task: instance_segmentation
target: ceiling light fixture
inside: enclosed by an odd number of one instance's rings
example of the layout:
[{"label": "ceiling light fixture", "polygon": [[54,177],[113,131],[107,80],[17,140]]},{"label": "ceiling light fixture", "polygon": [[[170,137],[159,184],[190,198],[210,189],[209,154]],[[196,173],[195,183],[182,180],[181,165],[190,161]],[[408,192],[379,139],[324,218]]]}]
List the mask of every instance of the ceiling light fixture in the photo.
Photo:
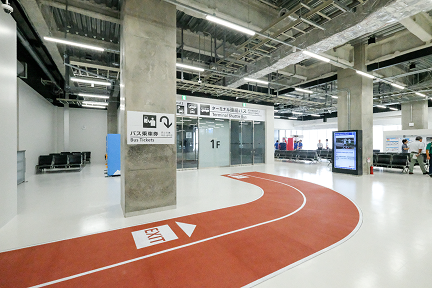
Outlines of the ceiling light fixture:
[{"label": "ceiling light fixture", "polygon": [[250,82],[254,82],[263,84],[268,85],[269,83],[269,82],[261,80],[254,79],[250,78],[245,78],[243,79]]},{"label": "ceiling light fixture", "polygon": [[281,118],[281,116],[274,116],[274,118]]},{"label": "ceiling light fixture", "polygon": [[229,22],[215,17],[210,15],[207,15],[206,18],[207,20],[221,25],[238,31],[249,35],[253,36],[256,34],[255,32],[251,30],[235,24]]},{"label": "ceiling light fixture", "polygon": [[357,70],[356,69],[356,73],[360,75],[364,76],[368,78],[372,79],[376,78],[374,76],[364,72]]},{"label": "ceiling light fixture", "polygon": [[391,107],[388,107],[389,109],[394,111],[398,111],[399,109]]},{"label": "ceiling light fixture", "polygon": [[394,83],[391,83],[389,84],[399,89],[405,89],[405,87]]},{"label": "ceiling light fixture", "polygon": [[108,103],[107,102],[103,102],[87,101],[83,101],[82,104],[85,105],[95,105],[104,106],[108,106]]},{"label": "ceiling light fixture", "polygon": [[297,120],[299,118],[295,117],[288,117],[288,119]]},{"label": "ceiling light fixture", "polygon": [[328,63],[328,62],[332,61],[329,59],[324,57],[308,51],[307,50],[303,50],[302,53],[309,56],[320,60]]},{"label": "ceiling light fixture", "polygon": [[317,117],[321,117],[321,115],[317,114],[309,114],[312,116]]},{"label": "ceiling light fixture", "polygon": [[387,107],[388,106],[380,105],[375,105],[375,107],[382,108],[386,109]]},{"label": "ceiling light fixture", "polygon": [[87,79],[83,79],[79,78],[71,77],[70,80],[76,82],[92,84],[98,85],[111,86],[111,84],[110,82],[100,81],[91,80]]},{"label": "ceiling light fixture", "polygon": [[313,94],[314,92],[313,91],[299,88],[295,88],[295,91],[306,93]]},{"label": "ceiling light fixture", "polygon": [[428,97],[426,95],[419,92],[415,92],[416,95],[423,97]]},{"label": "ceiling light fixture", "polygon": [[79,93],[76,95],[83,97],[89,97],[96,98],[105,99],[109,99],[109,96],[105,95],[87,94],[89,93]]},{"label": "ceiling light fixture", "polygon": [[338,99],[338,96],[331,95],[332,98],[337,99]]},{"label": "ceiling light fixture", "polygon": [[179,63],[176,63],[176,67],[188,69],[202,72],[205,70],[202,68],[191,66]]},{"label": "ceiling light fixture", "polygon": [[48,37],[44,37],[44,39],[48,41],[62,44],[79,47],[92,50],[101,51],[101,52],[105,51],[105,49],[101,47],[79,43],[74,42],[56,38]]},{"label": "ceiling light fixture", "polygon": [[90,108],[105,109],[106,109],[106,106],[91,105],[84,105],[86,104],[82,105],[82,107]]},{"label": "ceiling light fixture", "polygon": [[298,114],[302,115],[304,113],[300,112],[293,111],[290,113],[294,114]]}]

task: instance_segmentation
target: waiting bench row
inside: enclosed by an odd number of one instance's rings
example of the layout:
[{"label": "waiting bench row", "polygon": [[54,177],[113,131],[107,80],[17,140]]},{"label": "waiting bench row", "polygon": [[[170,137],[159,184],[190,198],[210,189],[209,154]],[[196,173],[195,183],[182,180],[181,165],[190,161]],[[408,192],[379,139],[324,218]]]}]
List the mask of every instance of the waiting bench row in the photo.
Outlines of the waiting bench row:
[{"label": "waiting bench row", "polygon": [[48,155],[40,155],[38,161],[38,165],[36,165],[36,171],[39,172],[65,170],[80,170],[84,167],[85,163],[90,163],[91,156],[91,152],[62,152],[60,153],[52,153]]},{"label": "waiting bench row", "polygon": [[275,155],[274,153],[275,158],[279,159],[283,159],[297,161],[307,161],[318,162],[320,158],[316,150],[275,150]]}]

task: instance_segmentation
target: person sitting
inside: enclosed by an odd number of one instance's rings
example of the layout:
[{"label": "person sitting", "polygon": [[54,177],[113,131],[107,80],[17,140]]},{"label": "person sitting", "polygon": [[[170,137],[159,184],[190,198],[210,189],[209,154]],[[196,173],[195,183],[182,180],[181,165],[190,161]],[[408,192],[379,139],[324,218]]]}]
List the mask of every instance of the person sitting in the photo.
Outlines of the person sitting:
[{"label": "person sitting", "polygon": [[323,148],[323,142],[322,144],[320,139],[319,142],[317,144],[317,150],[322,150]]},{"label": "person sitting", "polygon": [[402,142],[402,153],[408,153],[409,148],[408,145],[408,141],[407,139],[403,139]]}]

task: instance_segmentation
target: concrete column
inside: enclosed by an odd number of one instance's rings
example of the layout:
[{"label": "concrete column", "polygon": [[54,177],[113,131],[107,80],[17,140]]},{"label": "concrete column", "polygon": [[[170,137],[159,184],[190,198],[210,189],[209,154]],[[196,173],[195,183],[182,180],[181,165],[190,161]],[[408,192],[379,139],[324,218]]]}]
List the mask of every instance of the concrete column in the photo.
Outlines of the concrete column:
[{"label": "concrete column", "polygon": [[118,126],[117,111],[117,106],[116,104],[112,104],[110,103],[107,108],[107,134],[117,134],[118,130],[117,124]]},{"label": "concrete column", "polygon": [[135,111],[176,114],[176,76],[175,72],[176,54],[176,7],[163,1],[155,0],[129,0],[123,2],[122,15],[121,48],[121,83],[120,87],[121,147],[121,204],[125,217],[172,208],[176,206],[176,149],[175,144],[166,145],[145,144],[127,145],[127,111]]},{"label": "concrete column", "polygon": [[[338,87],[339,91],[338,96],[338,130],[363,130],[363,136],[362,157],[363,161],[363,174],[370,174],[369,168],[370,164],[366,163],[368,158],[372,159],[373,149],[373,80],[358,74],[353,69],[339,69],[338,74]],[[365,62],[365,45],[358,45],[354,47],[354,68],[367,73]]]},{"label": "concrete column", "polygon": [[406,103],[402,103],[402,130],[421,129],[428,129],[428,104],[427,100],[421,100],[423,101],[418,101]]}]

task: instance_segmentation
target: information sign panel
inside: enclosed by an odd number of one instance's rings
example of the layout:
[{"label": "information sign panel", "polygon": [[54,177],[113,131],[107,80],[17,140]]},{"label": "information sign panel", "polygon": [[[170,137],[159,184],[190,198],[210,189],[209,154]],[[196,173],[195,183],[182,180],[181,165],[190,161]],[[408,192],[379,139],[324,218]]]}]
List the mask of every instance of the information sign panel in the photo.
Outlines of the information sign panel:
[{"label": "information sign panel", "polygon": [[175,118],[174,114],[159,113],[147,112],[127,111],[127,144],[175,144],[175,124]]},{"label": "information sign panel", "polygon": [[361,138],[362,134],[362,130],[353,130],[349,131],[337,131],[333,132],[333,171],[336,172],[359,175],[363,174],[362,173],[362,154],[361,150],[362,142]]}]

